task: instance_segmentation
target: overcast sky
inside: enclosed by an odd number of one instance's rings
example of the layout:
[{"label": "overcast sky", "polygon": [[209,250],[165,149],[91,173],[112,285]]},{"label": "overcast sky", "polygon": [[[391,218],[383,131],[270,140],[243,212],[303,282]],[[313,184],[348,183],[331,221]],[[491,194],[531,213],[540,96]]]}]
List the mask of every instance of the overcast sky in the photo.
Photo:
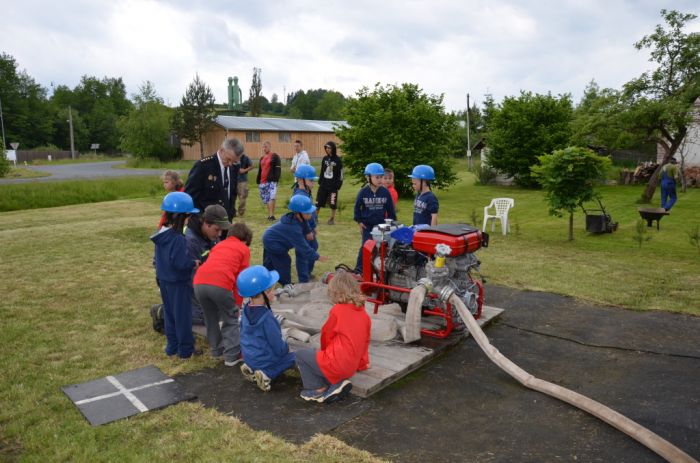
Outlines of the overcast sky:
[{"label": "overcast sky", "polygon": [[[464,109],[467,91],[480,105],[485,93],[492,93],[497,101],[508,95],[517,95],[521,89],[541,93],[571,93],[577,102],[586,84],[593,78],[603,87],[617,88],[650,67],[647,52],[636,50],[632,45],[661,22],[661,7],[700,15],[699,0],[638,1],[604,0],[489,1],[453,0],[418,1],[404,0],[307,1],[159,0],[65,0],[50,2],[31,0],[1,0],[0,50],[13,56],[24,70],[50,91],[51,82],[75,87],[82,75],[122,77],[131,95],[148,79],[168,104],[176,105],[196,72],[213,90],[218,104],[227,102],[227,77],[238,76],[246,100],[254,66],[262,69],[262,91],[266,97],[315,88],[333,89],[351,96],[364,85],[416,83],[428,93],[444,95],[447,110]],[[695,20],[687,30],[700,32],[700,20]]]}]

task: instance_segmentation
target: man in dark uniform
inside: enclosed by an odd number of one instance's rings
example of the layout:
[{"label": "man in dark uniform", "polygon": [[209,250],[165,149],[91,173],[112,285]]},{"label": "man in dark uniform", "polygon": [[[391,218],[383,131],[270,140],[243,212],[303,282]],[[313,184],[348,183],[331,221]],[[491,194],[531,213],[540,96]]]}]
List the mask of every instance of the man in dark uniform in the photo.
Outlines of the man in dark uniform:
[{"label": "man in dark uniform", "polygon": [[237,183],[239,172],[239,160],[244,151],[244,146],[238,139],[232,138],[224,141],[216,153],[196,161],[190,171],[185,186],[185,190],[193,199],[195,206],[203,211],[208,206],[214,204],[224,207],[228,215],[229,221],[235,216],[235,199],[237,191]]}]

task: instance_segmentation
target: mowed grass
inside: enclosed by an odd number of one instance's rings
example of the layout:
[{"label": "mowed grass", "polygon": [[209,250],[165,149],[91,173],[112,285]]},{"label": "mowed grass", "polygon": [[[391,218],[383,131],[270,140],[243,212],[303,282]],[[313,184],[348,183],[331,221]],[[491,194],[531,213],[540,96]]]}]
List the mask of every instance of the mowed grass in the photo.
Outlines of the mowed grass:
[{"label": "mowed grass", "polygon": [[[153,247],[148,238],[159,220],[160,189],[158,193],[144,192],[144,198],[0,213],[0,272],[3,276],[3,297],[0,307],[4,353],[0,361],[0,459],[92,461],[134,460],[329,461],[370,461],[373,457],[327,436],[318,436],[304,446],[294,446],[268,433],[254,431],[235,418],[190,402],[92,429],[59,388],[154,363],[169,376],[215,365],[207,356],[184,362],[165,358],[163,337],[151,331],[148,308],[159,300],[151,262]],[[540,191],[503,187],[474,187],[472,174],[460,172],[460,182],[448,191],[438,191],[441,223],[471,222],[472,211],[480,222],[484,206],[494,197],[507,196],[517,201],[511,215],[513,232],[508,236],[492,233],[490,247],[477,252],[488,282],[525,289],[556,292],[596,302],[639,310],[664,310],[699,314],[700,256],[686,234],[700,223],[700,190],[681,194],[672,214],[662,220],[660,232],[649,228],[651,239],[640,248],[633,239],[638,218],[636,201],[642,190],[637,187],[602,187],[604,203],[621,228],[613,234],[589,235],[584,230],[584,215],[577,213],[575,241],[567,242],[567,219],[550,217]],[[347,180],[340,195],[341,205],[336,226],[325,225],[329,210],[321,209],[319,231],[320,252],[330,261],[317,264],[316,275],[332,270],[337,263],[354,264],[360,238],[356,224],[352,220],[352,208],[358,187]],[[251,263],[261,263],[261,235],[269,224],[253,183],[245,220],[254,231]],[[278,218],[291,192],[289,175],[285,174],[279,193]],[[409,224],[412,216],[412,198],[403,198],[399,204],[399,219]]]}]

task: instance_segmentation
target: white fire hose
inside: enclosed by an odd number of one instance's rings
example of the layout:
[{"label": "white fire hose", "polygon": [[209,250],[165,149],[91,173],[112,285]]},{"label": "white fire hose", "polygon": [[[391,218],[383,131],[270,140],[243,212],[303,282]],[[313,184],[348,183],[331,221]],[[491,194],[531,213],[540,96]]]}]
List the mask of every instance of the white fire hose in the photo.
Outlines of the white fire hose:
[{"label": "white fire hose", "polygon": [[[589,413],[628,435],[670,462],[699,463],[694,458],[658,435],[608,407],[598,402],[580,394],[552,383],[537,378],[526,372],[500,353],[490,342],[470,312],[457,295],[453,294],[447,299],[458,311],[469,331],[486,355],[498,366],[523,385],[532,389],[563,401]],[[416,296],[420,293],[424,291],[417,291]],[[411,295],[412,299],[414,295],[412,291]]]}]

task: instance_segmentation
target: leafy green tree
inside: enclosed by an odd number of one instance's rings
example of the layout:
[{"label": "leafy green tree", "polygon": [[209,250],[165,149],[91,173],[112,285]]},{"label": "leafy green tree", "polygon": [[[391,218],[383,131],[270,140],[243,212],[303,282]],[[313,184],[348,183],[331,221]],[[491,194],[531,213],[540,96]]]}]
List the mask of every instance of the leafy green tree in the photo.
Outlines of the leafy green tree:
[{"label": "leafy green tree", "polygon": [[191,146],[198,141],[200,148],[200,157],[204,157],[203,138],[204,134],[208,132],[214,123],[215,109],[215,102],[213,93],[210,87],[201,80],[197,74],[186,90],[185,94],[182,98],[180,106],[176,110],[173,116],[172,127],[175,132],[186,146]]},{"label": "leafy green tree", "polygon": [[119,136],[117,125],[118,117],[125,116],[131,109],[132,105],[126,96],[126,89],[122,78],[106,78],[99,79],[95,77],[83,75],[79,84],[73,90],[70,98],[72,102],[71,106],[81,114],[88,133],[88,140],[82,144],[75,144],[80,149],[87,149],[91,143],[99,143],[102,151],[112,152],[117,151],[119,143]]},{"label": "leafy green tree", "polygon": [[162,161],[172,160],[177,154],[177,149],[169,144],[169,138],[171,131],[170,124],[173,110],[164,105],[163,100],[157,94],[153,85],[150,81],[146,81],[139,89],[139,93],[133,96],[134,107],[128,115],[120,118],[118,125],[120,133],[120,148],[140,158],[156,158]]},{"label": "leafy green tree", "polygon": [[33,78],[24,71],[18,71],[18,65],[13,57],[5,53],[0,53],[0,93],[6,137],[8,142],[19,142],[25,149],[48,144],[52,141],[53,129],[51,117],[51,110],[45,89],[35,82]]},{"label": "leafy green tree", "polygon": [[574,211],[582,206],[586,202],[598,197],[594,188],[596,181],[603,179],[611,163],[609,158],[597,155],[592,151],[586,148],[574,147],[568,147],[561,150],[556,150],[551,154],[539,156],[539,164],[531,167],[533,177],[539,182],[545,192],[545,198],[549,205],[549,211],[550,215],[561,217],[565,211],[569,213],[569,224],[568,239],[573,241],[573,221]]},{"label": "leafy green tree", "polygon": [[340,92],[334,91],[328,91],[321,97],[313,111],[312,116],[312,120],[342,120],[344,116],[344,112],[346,103],[346,99]]},{"label": "leafy green tree", "polygon": [[400,86],[392,85],[382,86],[377,83],[372,91],[366,87],[359,90],[356,95],[347,102],[346,113],[347,126],[336,128],[336,134],[341,139],[347,175],[363,180],[364,166],[373,161],[394,169],[397,190],[406,195],[412,191],[407,176],[417,164],[430,164],[436,172],[435,185],[440,188],[448,186],[456,181],[450,156],[452,147],[458,137],[456,116],[444,112],[443,96],[427,95],[415,84],[404,83]]},{"label": "leafy green tree", "polygon": [[660,179],[661,168],[674,156],[688,132],[688,127],[692,120],[692,106],[696,99],[700,97],[700,33],[684,33],[683,29],[688,22],[698,18],[693,14],[682,14],[675,10],[669,11],[662,9],[661,14],[666,24],[665,28],[659,24],[651,35],[645,36],[634,46],[639,50],[647,48],[651,49],[649,61],[656,63],[657,67],[652,72],[647,72],[625,84],[623,92],[624,100],[629,108],[630,116],[627,120],[633,120],[637,129],[646,132],[647,138],[657,141],[664,151],[664,158],[650,180],[642,196],[643,201],[650,202]]},{"label": "leafy green tree", "polygon": [[536,182],[531,177],[531,166],[536,164],[539,156],[567,146],[571,132],[570,125],[573,110],[570,95],[566,94],[555,97],[550,94],[544,95],[521,92],[519,97],[506,97],[501,105],[493,109],[489,116],[487,129],[488,133],[487,143],[490,148],[488,160],[490,166],[513,177],[522,186],[535,186]]},{"label": "leafy green tree", "polygon": [[0,178],[6,176],[10,169],[10,165],[7,159],[6,154],[5,143],[4,139],[0,135]]},{"label": "leafy green tree", "polygon": [[256,117],[260,116],[262,112],[262,108],[263,104],[261,92],[262,92],[261,72],[261,68],[253,67],[253,73],[252,82],[249,93],[250,111],[251,116]]}]

